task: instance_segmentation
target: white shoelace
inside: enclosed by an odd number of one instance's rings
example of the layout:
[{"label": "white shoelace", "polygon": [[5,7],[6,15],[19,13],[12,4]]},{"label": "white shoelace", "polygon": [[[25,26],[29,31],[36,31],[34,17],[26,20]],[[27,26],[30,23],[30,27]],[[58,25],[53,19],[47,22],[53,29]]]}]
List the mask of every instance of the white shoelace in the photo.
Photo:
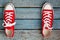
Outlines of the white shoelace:
[{"label": "white shoelace", "polygon": [[[12,18],[13,17],[10,17],[14,15],[10,15],[14,12],[6,12],[6,15],[4,15],[8,17],[4,18],[7,20],[5,21],[4,19],[3,21],[5,22],[1,25],[5,27],[10,27],[16,24],[16,22],[12,23],[8,22],[8,24],[6,21],[13,21],[11,20]],[[10,16],[8,16],[8,15],[9,15]],[[5,24],[5,25],[4,26],[4,24]]]},{"label": "white shoelace", "polygon": [[[43,20],[44,22],[44,30],[47,26],[48,29],[52,29],[52,26],[51,28],[49,27],[51,23],[50,20],[51,22],[50,17],[51,19],[51,14],[50,13],[52,12],[48,11],[44,11],[44,14],[42,14],[47,16],[44,16],[45,19]],[[49,18],[45,18],[47,17],[49,17]],[[48,15],[46,15],[46,14],[47,14]]]}]

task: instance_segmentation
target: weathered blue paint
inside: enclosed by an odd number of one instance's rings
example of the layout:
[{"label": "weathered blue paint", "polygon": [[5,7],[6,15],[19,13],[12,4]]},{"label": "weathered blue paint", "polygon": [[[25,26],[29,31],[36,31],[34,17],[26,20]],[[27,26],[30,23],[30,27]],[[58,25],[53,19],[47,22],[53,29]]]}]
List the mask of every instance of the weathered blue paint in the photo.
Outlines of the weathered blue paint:
[{"label": "weathered blue paint", "polygon": [[13,4],[14,2],[15,7],[42,7],[42,5],[46,2],[52,3],[51,4],[55,7],[60,7],[60,0],[12,0]]},{"label": "weathered blue paint", "polygon": [[[41,19],[41,13],[42,9],[41,11],[42,8],[16,8],[16,18],[14,19]],[[54,8],[54,19],[60,19],[60,8]],[[0,18],[3,18],[3,9],[5,8],[0,8]]]},{"label": "weathered blue paint", "polygon": [[[42,8],[16,8],[16,18],[21,18],[26,19],[24,18],[33,19],[41,19],[41,14]],[[60,8],[54,8],[54,19],[60,19]]]},{"label": "weathered blue paint", "polygon": [[[32,30],[32,29],[41,29],[42,26],[41,26],[41,9],[42,9],[41,7],[42,7],[43,4],[46,2],[48,2],[52,4],[54,9],[54,22],[53,22],[53,29],[60,29],[60,0],[0,0],[0,29],[4,29],[4,27],[2,26],[3,20],[2,19],[3,19],[3,11],[4,11],[4,8],[3,7],[5,7],[6,4],[10,2],[12,2],[15,5],[15,8],[16,8],[16,18],[15,19],[16,19],[16,25],[15,25],[15,29],[18,29],[18,30],[15,30],[15,33],[14,32],[15,36],[13,38],[7,38],[5,34],[4,31],[0,30],[0,38],[1,40],[60,40],[60,32],[59,32],[60,30],[53,30],[53,32],[52,32],[52,36],[47,39],[44,39],[42,36],[41,33],[40,33],[41,31],[40,30]],[[19,29],[22,29],[22,30],[19,30]],[[26,30],[23,30],[23,29],[26,29]],[[27,30],[27,29],[30,29],[30,30]]]},{"label": "weathered blue paint", "polygon": [[11,0],[0,0],[0,7],[4,7],[7,3],[11,2]]},{"label": "weathered blue paint", "polygon": [[[15,6],[16,7],[42,7],[42,4],[46,3],[44,2],[49,2],[50,3],[55,7],[60,7],[60,0],[0,0],[0,7],[5,7],[3,6],[10,2],[12,2]],[[55,4],[55,2],[56,2],[56,3]]]},{"label": "weathered blue paint", "polygon": [[[16,29],[41,29],[42,25],[41,27],[41,20],[16,20],[15,30]],[[54,20],[53,25],[53,29],[60,29],[60,20]],[[4,22],[1,20],[0,21],[0,29],[3,29],[2,23]]]},{"label": "weathered blue paint", "polygon": [[[17,24],[15,25],[15,29],[41,29],[41,9],[43,8],[41,8],[44,3],[45,2],[49,2],[53,5],[54,9],[54,19],[53,28],[56,29],[60,29],[60,0],[0,0],[0,25],[0,29],[3,29],[2,25],[3,21],[1,19],[3,19],[3,9],[5,8],[3,8],[5,5],[6,4],[9,2],[11,2],[15,5],[16,9],[16,19],[15,17]],[[56,2],[56,3],[55,4],[55,2]],[[24,7],[26,8],[23,8]],[[32,8],[29,8],[30,7]],[[58,20],[57,21],[57,19],[58,19]]]}]

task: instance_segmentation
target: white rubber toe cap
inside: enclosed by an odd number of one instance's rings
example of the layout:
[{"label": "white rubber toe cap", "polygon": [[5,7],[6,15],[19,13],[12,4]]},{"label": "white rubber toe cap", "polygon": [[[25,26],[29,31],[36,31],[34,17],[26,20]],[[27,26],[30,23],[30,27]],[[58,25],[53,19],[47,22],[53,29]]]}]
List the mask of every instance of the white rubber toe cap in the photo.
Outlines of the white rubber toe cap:
[{"label": "white rubber toe cap", "polygon": [[5,8],[5,10],[14,10],[14,5],[12,3],[8,3]]},{"label": "white rubber toe cap", "polygon": [[46,3],[44,4],[42,9],[53,9],[50,3]]}]

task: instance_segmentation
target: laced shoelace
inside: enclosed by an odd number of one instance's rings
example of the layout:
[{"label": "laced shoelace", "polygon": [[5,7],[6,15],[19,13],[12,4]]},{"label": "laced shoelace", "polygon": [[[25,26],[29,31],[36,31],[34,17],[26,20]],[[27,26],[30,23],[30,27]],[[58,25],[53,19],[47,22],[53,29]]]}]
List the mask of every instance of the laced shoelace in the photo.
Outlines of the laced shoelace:
[{"label": "laced shoelace", "polygon": [[44,29],[48,28],[50,31],[52,29],[51,24],[52,19],[51,21],[52,16],[51,13],[53,12],[49,11],[44,11],[43,17],[44,15],[43,19],[44,25]]},{"label": "laced shoelace", "polygon": [[[5,27],[10,27],[16,24],[16,22],[12,23],[9,23],[13,20],[11,20],[13,15],[12,16],[12,12],[6,12],[6,16],[5,14],[6,18],[5,19],[7,20],[3,20],[4,22],[2,25]],[[7,23],[7,21],[8,21],[8,22]],[[5,24],[5,25],[4,26],[4,24]]]}]

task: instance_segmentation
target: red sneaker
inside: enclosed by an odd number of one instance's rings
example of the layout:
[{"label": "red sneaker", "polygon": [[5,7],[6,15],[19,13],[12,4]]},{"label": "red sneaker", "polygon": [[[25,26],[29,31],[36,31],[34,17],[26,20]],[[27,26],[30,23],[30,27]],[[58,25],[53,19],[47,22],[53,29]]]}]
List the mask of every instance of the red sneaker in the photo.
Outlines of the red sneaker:
[{"label": "red sneaker", "polygon": [[51,33],[52,29],[53,19],[54,14],[53,16],[53,9],[51,5],[49,4],[51,3],[46,3],[43,5],[42,12],[42,35],[45,37],[49,37]]},{"label": "red sneaker", "polygon": [[4,21],[3,25],[5,29],[6,36],[9,37],[13,37],[14,35],[14,25],[16,24],[15,19],[15,9],[13,4],[12,3],[8,3],[5,8],[4,11]]}]

